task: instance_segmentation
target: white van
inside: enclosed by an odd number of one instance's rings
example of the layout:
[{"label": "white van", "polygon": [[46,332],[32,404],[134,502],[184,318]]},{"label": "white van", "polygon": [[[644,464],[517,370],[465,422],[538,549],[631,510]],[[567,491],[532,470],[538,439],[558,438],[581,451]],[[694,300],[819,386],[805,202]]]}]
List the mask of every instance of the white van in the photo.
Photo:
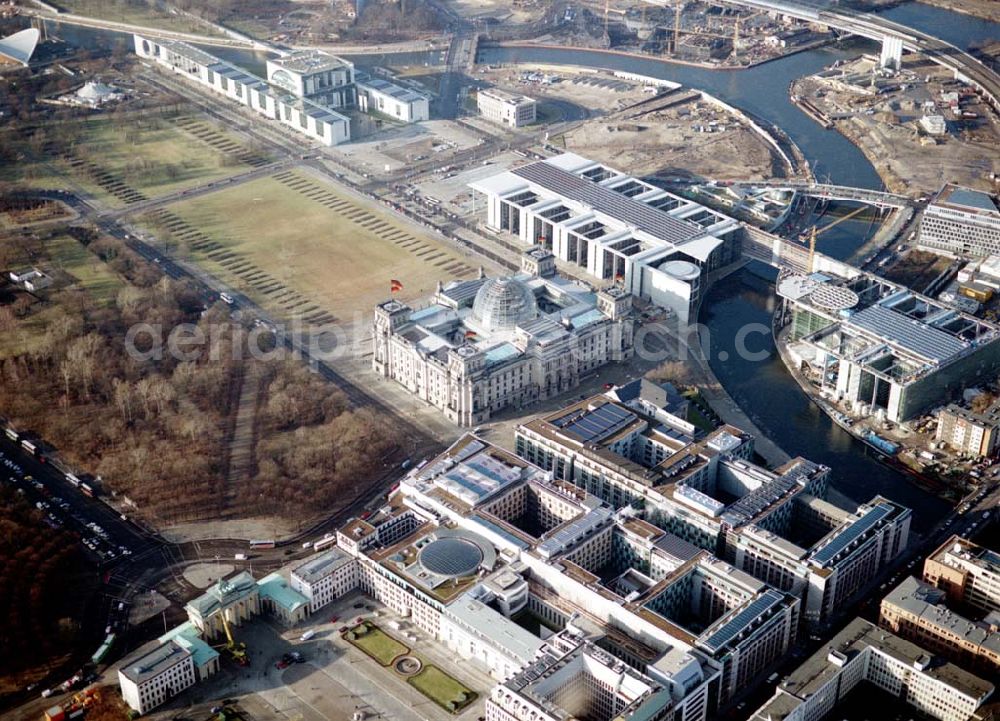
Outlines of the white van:
[{"label": "white van", "polygon": [[313,638],[316,634],[316,630],[309,630],[304,633],[300,638],[301,641],[307,641]]}]

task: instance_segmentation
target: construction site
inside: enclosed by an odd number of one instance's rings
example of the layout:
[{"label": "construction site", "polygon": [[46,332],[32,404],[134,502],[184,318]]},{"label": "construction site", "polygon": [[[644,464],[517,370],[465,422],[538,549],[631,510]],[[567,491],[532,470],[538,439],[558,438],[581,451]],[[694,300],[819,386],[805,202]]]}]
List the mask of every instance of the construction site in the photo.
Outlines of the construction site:
[{"label": "construction site", "polygon": [[928,194],[938,191],[946,182],[987,190],[991,189],[1000,164],[995,152],[995,140],[998,129],[997,115],[970,88],[944,69],[919,56],[905,55],[899,71],[880,71],[877,57],[863,55],[849,61],[837,63],[814,75],[794,81],[791,88],[792,100],[816,120],[842,133],[861,149],[876,168],[890,191],[903,193]]},{"label": "construction site", "polygon": [[580,4],[556,3],[549,7],[533,2],[515,2],[513,8],[455,2],[456,11],[481,26],[489,40],[527,40],[565,44],[581,47],[595,47],[660,56],[676,61],[713,67],[741,67],[753,65],[829,42],[835,37],[822,25],[812,25],[772,12],[758,11],[710,0],[677,0],[660,5],[645,3],[622,5],[599,0],[588,0]]}]

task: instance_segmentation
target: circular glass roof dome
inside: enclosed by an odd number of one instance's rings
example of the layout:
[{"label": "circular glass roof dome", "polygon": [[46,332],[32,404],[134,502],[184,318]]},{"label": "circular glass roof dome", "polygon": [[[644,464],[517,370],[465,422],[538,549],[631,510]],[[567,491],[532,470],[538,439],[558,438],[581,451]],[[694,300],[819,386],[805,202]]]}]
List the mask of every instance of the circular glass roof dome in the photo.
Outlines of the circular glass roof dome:
[{"label": "circular glass roof dome", "polygon": [[478,291],[473,304],[473,315],[488,331],[498,331],[512,330],[520,323],[536,318],[538,314],[537,302],[531,289],[521,282],[509,277],[488,279]]},{"label": "circular glass roof dome", "polygon": [[443,537],[435,540],[424,546],[419,553],[418,560],[421,566],[429,572],[440,576],[453,577],[467,576],[476,572],[483,559],[483,554],[480,548],[473,542],[459,538],[449,537]]}]

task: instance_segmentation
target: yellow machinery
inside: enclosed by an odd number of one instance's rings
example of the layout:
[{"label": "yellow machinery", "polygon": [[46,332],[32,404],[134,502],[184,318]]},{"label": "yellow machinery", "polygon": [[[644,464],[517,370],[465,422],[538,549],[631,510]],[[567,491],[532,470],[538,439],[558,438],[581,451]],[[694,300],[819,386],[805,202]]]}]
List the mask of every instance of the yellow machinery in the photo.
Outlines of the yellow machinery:
[{"label": "yellow machinery", "polygon": [[227,641],[225,650],[238,665],[243,666],[249,665],[249,658],[246,651],[246,644],[243,642],[236,642],[224,612],[220,614]]}]

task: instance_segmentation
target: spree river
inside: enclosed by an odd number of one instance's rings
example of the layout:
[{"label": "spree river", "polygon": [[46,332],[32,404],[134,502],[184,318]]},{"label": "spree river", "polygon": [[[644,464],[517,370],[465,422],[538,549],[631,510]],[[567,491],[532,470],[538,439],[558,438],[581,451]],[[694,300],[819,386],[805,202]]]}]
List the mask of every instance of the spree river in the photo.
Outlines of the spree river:
[{"label": "spree river", "polygon": [[[914,529],[927,529],[948,509],[945,503],[913,486],[900,474],[875,460],[863,445],[830,421],[805,395],[778,359],[770,336],[751,335],[768,355],[763,361],[740,360],[732,341],[740,328],[753,323],[769,324],[776,300],[773,288],[774,270],[757,263],[715,285],[708,294],[700,320],[708,329],[710,362],[720,381],[761,430],[793,456],[800,455],[832,467],[834,488],[861,503],[880,493],[914,509]],[[802,149],[819,178],[838,184],[879,189],[882,183],[873,167],[856,147],[836,131],[822,128],[789,101],[789,84],[797,78],[813,73],[836,60],[874,49],[874,43],[853,38],[837,46],[802,52],[747,70],[713,70],[673,64],[659,60],[567,48],[483,48],[478,61],[485,63],[525,63],[584,66],[633,72],[672,80],[707,92],[735,106],[746,109],[782,128]],[[940,8],[911,3],[887,11],[885,15],[895,21],[938,36],[964,49],[981,40],[1000,37],[1000,26]],[[822,252],[845,259],[864,241],[868,224],[849,221],[822,235],[818,245]],[[443,61],[439,51],[391,56],[358,54],[351,58],[360,64],[437,65]],[[266,54],[230,48],[205,48],[262,75]],[[120,34],[66,27],[57,30],[67,41],[121,38]]]}]

